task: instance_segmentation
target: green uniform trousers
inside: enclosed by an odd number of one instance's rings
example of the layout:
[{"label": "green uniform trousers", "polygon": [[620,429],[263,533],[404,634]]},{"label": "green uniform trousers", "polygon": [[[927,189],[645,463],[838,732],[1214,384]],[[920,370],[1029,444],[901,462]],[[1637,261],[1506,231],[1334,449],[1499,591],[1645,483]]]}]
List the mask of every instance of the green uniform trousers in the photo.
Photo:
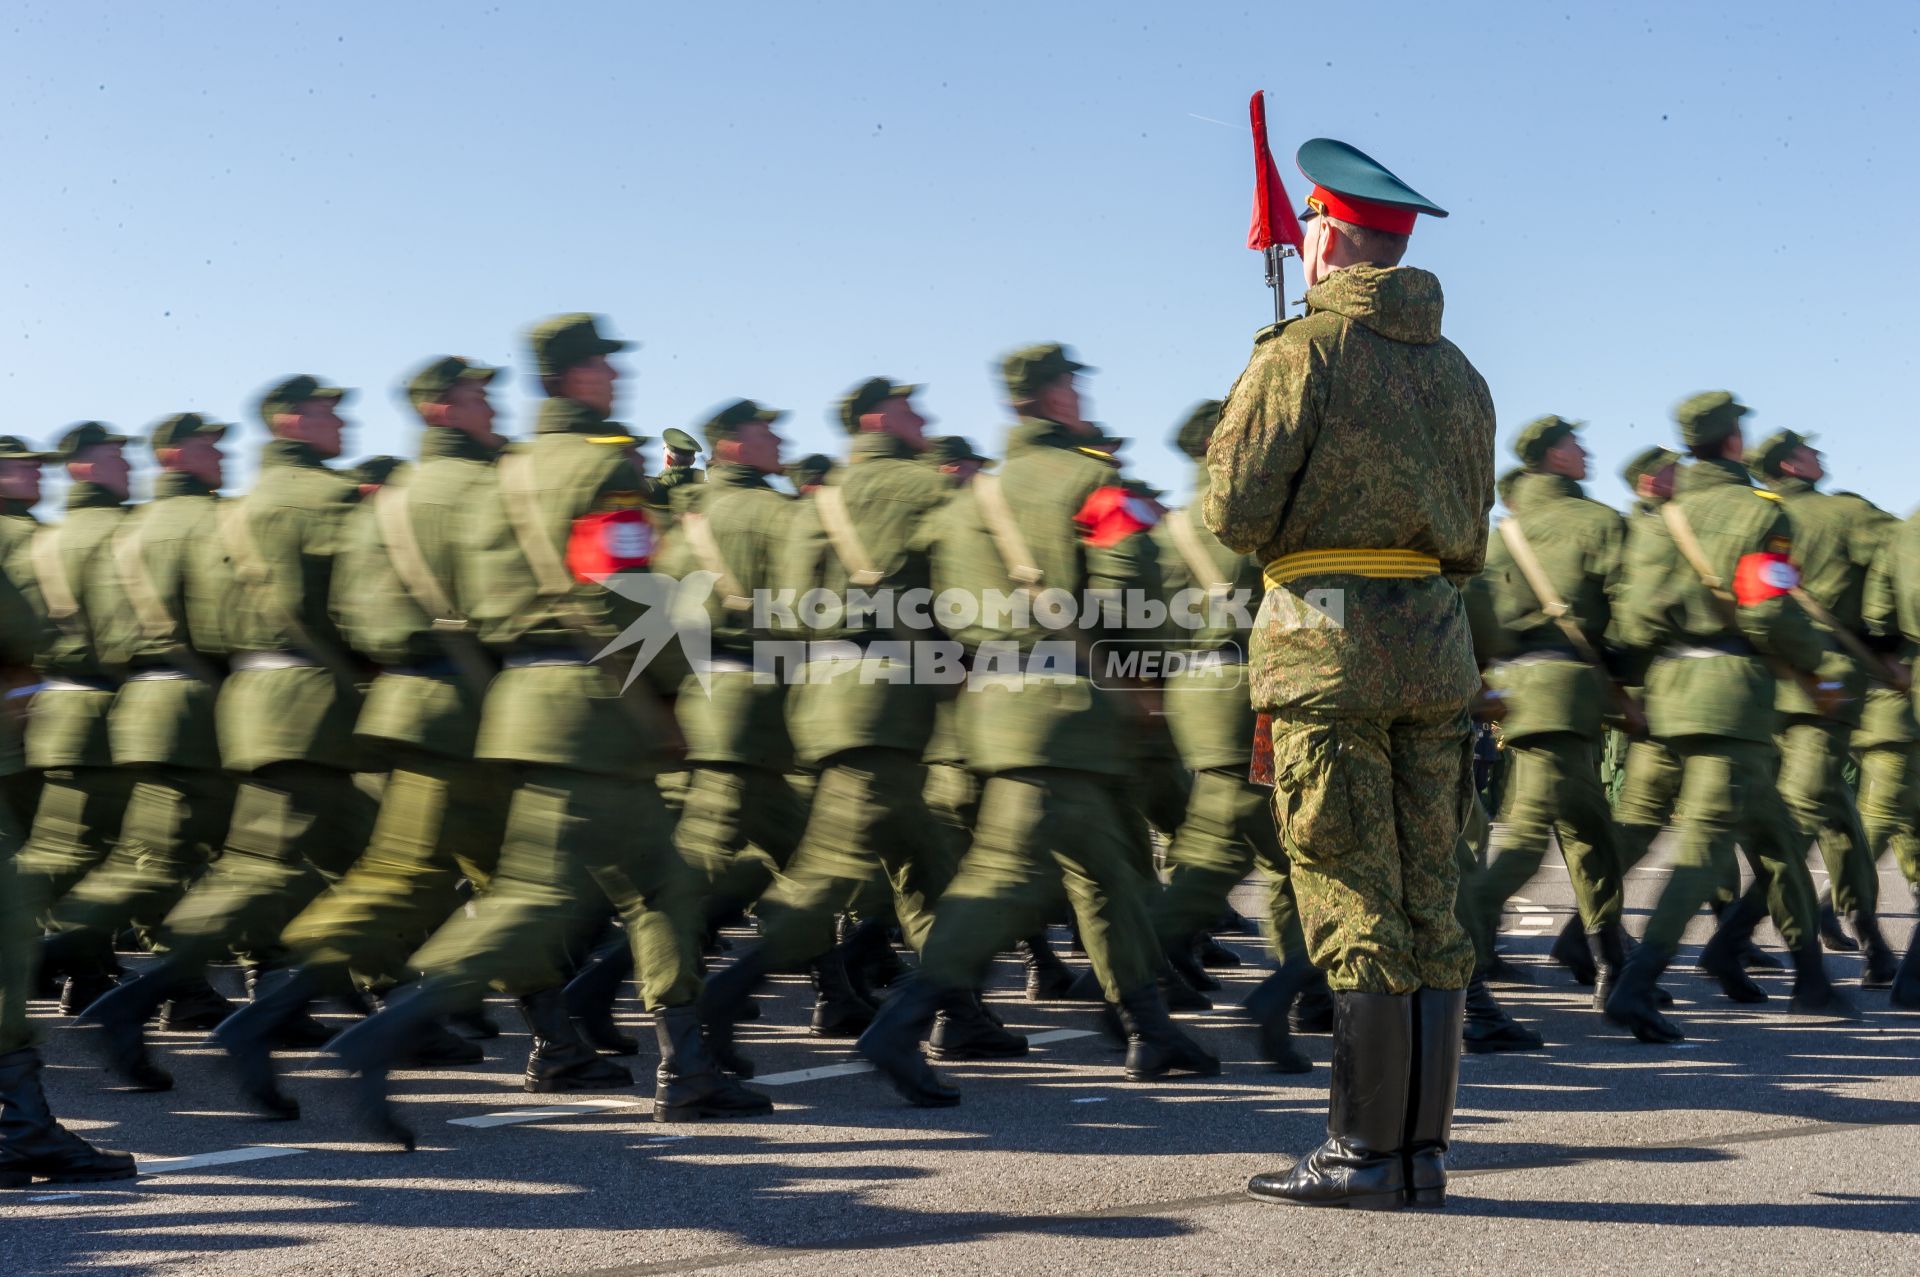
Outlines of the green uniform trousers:
[{"label": "green uniform trousers", "polygon": [[1151,986],[1163,961],[1155,950],[1147,900],[1151,886],[1138,870],[1128,779],[1055,768],[1028,768],[993,774],[985,780],[973,842],[940,900],[923,950],[922,970],[930,984],[946,989],[980,987],[996,954],[1045,927],[1053,903],[1064,890],[1078,920],[1081,940],[1107,998],[1113,1001]]},{"label": "green uniform trousers", "polygon": [[823,760],[804,835],[784,872],[761,899],[756,911],[761,920],[762,949],[775,969],[789,969],[825,954],[835,943],[834,916],[861,904],[876,879],[889,883],[897,917],[909,947],[922,952],[933,923],[933,906],[952,878],[957,866],[924,803],[925,769],[916,754],[895,748],[869,747],[845,751]]},{"label": "green uniform trousers", "polygon": [[1177,755],[1158,754],[1142,759],[1138,771],[1137,809],[1151,827],[1170,839],[1185,820],[1194,778]]},{"label": "green uniform trousers", "polygon": [[45,769],[37,808],[27,841],[18,854],[19,872],[41,879],[38,898],[51,905],[106,859],[120,833],[131,783],[129,773],[113,767],[82,766]]},{"label": "green uniform trousers", "polygon": [[1620,791],[1612,808],[1623,874],[1644,859],[1652,843],[1671,820],[1679,796],[1682,772],[1680,761],[1666,742],[1652,738],[1639,738],[1629,744]]},{"label": "green uniform trousers", "polygon": [[1174,834],[1167,852],[1166,887],[1153,897],[1152,912],[1156,936],[1163,949],[1210,927],[1219,917],[1231,891],[1257,866],[1267,880],[1266,934],[1277,962],[1308,953],[1292,889],[1288,859],[1278,839],[1267,790],[1248,781],[1242,768],[1218,768],[1195,772],[1185,818]]},{"label": "green uniform trousers", "polygon": [[807,807],[784,773],[744,764],[701,763],[692,769],[674,839],[681,855],[700,877],[709,918],[722,918],[757,901],[790,859],[807,824]]},{"label": "green uniform trousers", "polygon": [[1456,918],[1457,847],[1474,795],[1469,719],[1461,706],[1417,710],[1392,719],[1339,717],[1294,710],[1276,712],[1272,721],[1276,824],[1293,861],[1292,881],[1309,954],[1334,989],[1403,995],[1423,988],[1465,988],[1474,967],[1474,946]]},{"label": "green uniform trousers", "polygon": [[1890,848],[1902,873],[1910,884],[1920,884],[1920,783],[1915,774],[1920,765],[1920,745],[1909,741],[1872,746],[1860,752],[1861,781],[1858,806],[1870,853],[1877,866]]},{"label": "green uniform trousers", "polygon": [[[42,785],[41,772],[23,768],[0,778],[0,806],[4,806],[20,838],[31,828],[38,806]],[[7,711],[0,705],[0,715]]]},{"label": "green uniform trousers", "polygon": [[982,787],[978,777],[960,763],[938,762],[927,765],[924,795],[927,808],[952,859],[956,864],[971,843],[973,830],[977,822]]},{"label": "green uniform trousers", "polygon": [[696,967],[699,922],[698,878],[673,850],[671,814],[649,780],[596,774],[537,764],[502,764],[500,782],[508,791],[505,831],[499,862],[487,891],[466,910],[455,912],[412,957],[408,965],[456,989],[456,997],[479,998],[487,987],[521,996],[560,984],[571,972],[570,955],[577,955],[604,920],[603,898],[621,915],[634,955],[636,976],[649,1010],[691,1004],[702,986]]},{"label": "green uniform trousers", "polygon": [[1802,849],[1803,839],[1776,786],[1777,755],[1771,743],[1689,735],[1668,741],[1683,771],[1678,805],[1679,843],[1667,881],[1643,934],[1643,941],[1673,952],[1698,908],[1715,898],[1731,872],[1736,878],[1735,845],[1746,856],[1755,878],[1754,893],[1764,899],[1786,946],[1792,950],[1814,940],[1816,899]]},{"label": "green uniform trousers", "polygon": [[1874,913],[1878,902],[1878,878],[1865,830],[1852,793],[1842,774],[1849,757],[1848,744],[1852,729],[1845,724],[1809,716],[1791,716],[1778,739],[1780,754],[1779,792],[1804,836],[1816,838],[1829,876],[1834,908],[1843,916],[1856,912]]},{"label": "green uniform trousers", "polygon": [[27,1012],[39,966],[39,928],[37,920],[44,903],[37,893],[38,880],[21,877],[16,862],[21,835],[10,810],[0,803],[0,1055],[29,1044],[34,1040]]},{"label": "green uniform trousers", "polygon": [[1612,816],[1599,775],[1595,741],[1575,733],[1534,733],[1509,743],[1503,844],[1483,873],[1474,875],[1470,913],[1484,925],[1496,925],[1509,899],[1537,873],[1556,834],[1583,924],[1589,931],[1620,920],[1623,903],[1622,876]]},{"label": "green uniform trousers", "polygon": [[387,750],[392,763],[369,844],[345,875],[297,915],[280,938],[292,961],[338,989],[350,983],[349,974],[367,987],[385,989],[408,978],[407,960],[459,906],[458,882],[464,877],[480,889],[487,885],[498,862],[508,807],[507,777],[493,765],[396,747]]}]

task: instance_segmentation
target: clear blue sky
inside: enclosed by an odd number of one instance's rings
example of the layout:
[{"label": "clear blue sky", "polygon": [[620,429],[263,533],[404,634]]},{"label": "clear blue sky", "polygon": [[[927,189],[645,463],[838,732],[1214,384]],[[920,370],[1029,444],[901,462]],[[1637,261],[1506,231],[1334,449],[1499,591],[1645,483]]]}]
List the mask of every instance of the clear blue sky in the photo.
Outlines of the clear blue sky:
[{"label": "clear blue sky", "polygon": [[[1633,449],[1670,438],[1669,406],[1695,389],[1730,387],[1761,412],[1753,426],[1821,432],[1835,480],[1903,513],[1920,500],[1913,404],[1920,273],[1910,231],[1920,199],[1920,11],[1912,3],[1847,5],[1835,19],[1798,4],[1198,4],[606,3],[148,4],[15,0],[1,17],[0,430],[41,440],[88,416],[135,430],[184,408],[249,422],[257,388],[295,370],[361,387],[348,456],[410,450],[415,430],[392,391],[407,369],[442,351],[526,366],[526,324],[555,310],[600,310],[637,341],[620,415],[652,436],[738,394],[794,409],[790,454],[841,446],[825,410],[846,385],[875,372],[922,382],[939,426],[997,450],[1005,419],[989,365],[1010,346],[1062,339],[1103,370],[1089,382],[1095,416],[1135,441],[1133,469],[1182,492],[1187,468],[1163,441],[1192,400],[1224,394],[1270,310],[1257,256],[1243,247],[1252,183],[1245,99],[1265,87],[1281,169],[1299,198],[1292,149],[1315,134],[1355,142],[1454,213],[1419,227],[1410,259],[1444,279],[1448,330],[1490,380],[1505,442],[1526,419],[1550,411],[1590,421],[1598,497],[1622,501],[1616,468]],[[531,420],[531,379],[517,376],[503,398],[510,430]]]}]

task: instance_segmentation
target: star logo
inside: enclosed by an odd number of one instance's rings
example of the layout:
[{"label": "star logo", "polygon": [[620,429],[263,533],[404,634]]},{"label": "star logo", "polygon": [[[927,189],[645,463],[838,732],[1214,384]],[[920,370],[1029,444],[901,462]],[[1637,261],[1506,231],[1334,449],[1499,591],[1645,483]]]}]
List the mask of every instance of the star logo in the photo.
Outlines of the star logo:
[{"label": "star logo", "polygon": [[622,685],[623,693],[655,657],[676,639],[704,691],[710,691],[711,630],[706,604],[719,577],[713,572],[695,571],[678,580],[655,572],[622,572],[601,579],[601,583],[612,592],[642,607],[641,614],[592,658],[596,662],[625,649],[637,647]]}]

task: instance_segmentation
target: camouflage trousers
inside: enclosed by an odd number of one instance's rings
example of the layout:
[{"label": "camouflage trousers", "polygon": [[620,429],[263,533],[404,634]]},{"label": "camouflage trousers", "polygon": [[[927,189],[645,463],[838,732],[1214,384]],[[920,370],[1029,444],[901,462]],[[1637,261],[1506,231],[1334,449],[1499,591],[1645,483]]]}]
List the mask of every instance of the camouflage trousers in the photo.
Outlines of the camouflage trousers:
[{"label": "camouflage trousers", "polygon": [[742,764],[701,763],[692,768],[673,840],[683,858],[698,874],[709,920],[720,920],[754,903],[791,858],[807,822],[807,806],[785,775],[771,769]]},{"label": "camouflage trousers", "polygon": [[1505,835],[1499,851],[1466,889],[1474,895],[1469,912],[1484,925],[1496,924],[1509,899],[1537,873],[1555,837],[1567,866],[1582,923],[1589,931],[1620,920],[1623,903],[1622,878],[1613,820],[1600,779],[1595,741],[1574,732],[1532,734],[1508,743],[1509,778],[1505,790]]},{"label": "camouflage trousers", "polygon": [[19,873],[39,879],[38,898],[51,906],[107,857],[120,833],[131,785],[128,772],[107,765],[46,768],[30,832],[18,855]]},{"label": "camouflage trousers", "polygon": [[1334,989],[1402,995],[1423,988],[1464,989],[1474,968],[1473,944],[1456,918],[1457,846],[1474,795],[1469,720],[1463,706],[1443,706],[1386,718],[1351,718],[1284,710],[1273,715],[1274,809],[1279,833],[1293,859],[1292,881],[1309,954]]},{"label": "camouflage trousers", "polygon": [[1891,848],[1901,871],[1910,884],[1920,884],[1920,778],[1915,775],[1920,766],[1920,744],[1905,742],[1873,746],[1860,752],[1861,780],[1859,810],[1870,851],[1876,866]]},{"label": "camouflage trousers", "polygon": [[1794,715],[1778,738],[1780,753],[1779,791],[1804,837],[1816,838],[1829,876],[1834,908],[1843,916],[1856,912],[1874,913],[1878,902],[1878,875],[1855,799],[1843,776],[1852,728],[1832,720]]},{"label": "camouflage trousers", "polygon": [[1186,814],[1168,846],[1166,887],[1154,897],[1152,913],[1156,937],[1164,949],[1212,925],[1220,915],[1230,893],[1256,865],[1266,878],[1268,908],[1263,927],[1277,962],[1307,952],[1291,882],[1290,864],[1278,837],[1266,790],[1247,781],[1244,768],[1219,768],[1195,772]]}]

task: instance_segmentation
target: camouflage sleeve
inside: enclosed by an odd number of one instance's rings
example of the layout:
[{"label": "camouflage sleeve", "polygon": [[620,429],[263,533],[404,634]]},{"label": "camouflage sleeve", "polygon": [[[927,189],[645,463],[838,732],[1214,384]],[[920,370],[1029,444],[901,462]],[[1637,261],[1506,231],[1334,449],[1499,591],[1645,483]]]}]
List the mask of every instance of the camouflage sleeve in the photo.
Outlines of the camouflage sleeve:
[{"label": "camouflage sleeve", "polygon": [[1312,343],[1302,338],[1288,339],[1284,331],[1259,343],[1247,368],[1233,386],[1210,444],[1207,461],[1211,481],[1201,513],[1205,524],[1230,550],[1251,554],[1272,543],[1296,476],[1303,466],[1319,430],[1319,394],[1311,373],[1314,360]]}]

